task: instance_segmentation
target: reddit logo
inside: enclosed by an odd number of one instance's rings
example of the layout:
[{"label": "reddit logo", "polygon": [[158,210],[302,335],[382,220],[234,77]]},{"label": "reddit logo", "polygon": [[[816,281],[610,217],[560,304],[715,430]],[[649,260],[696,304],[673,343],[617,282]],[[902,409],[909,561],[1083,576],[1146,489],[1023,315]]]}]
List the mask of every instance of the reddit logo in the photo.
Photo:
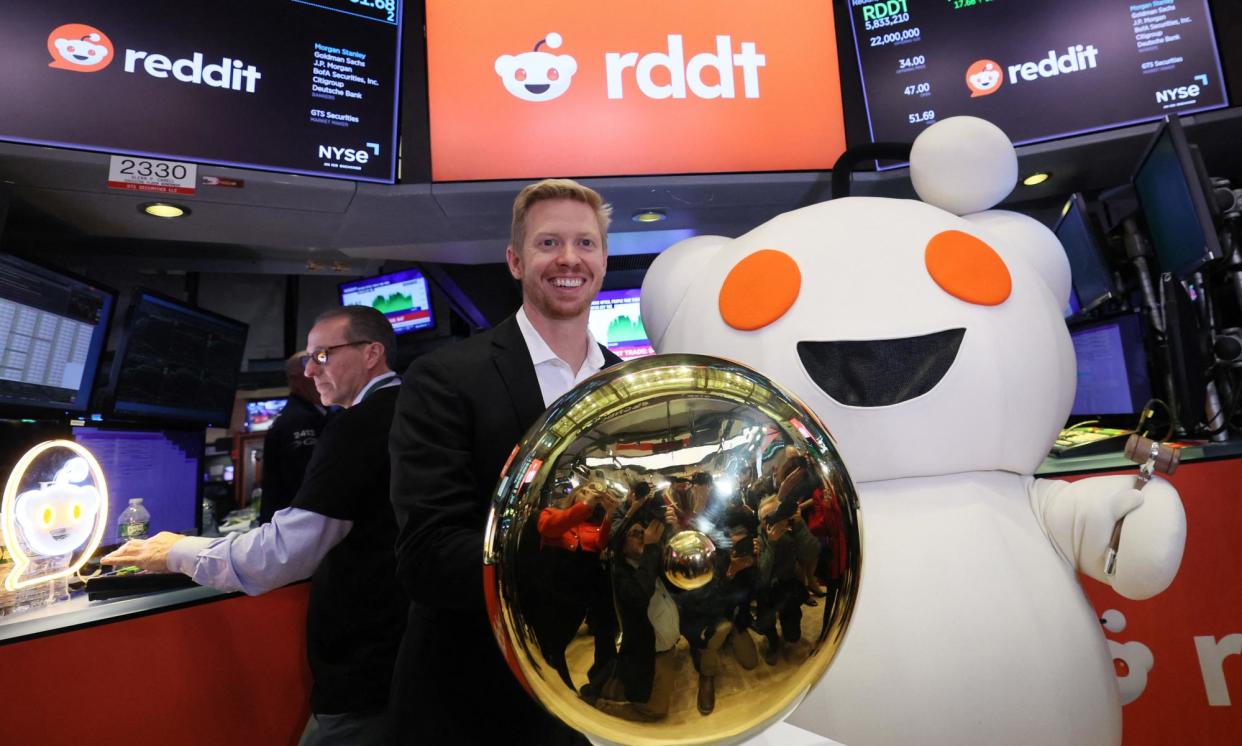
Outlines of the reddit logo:
[{"label": "reddit logo", "polygon": [[59,26],[48,37],[47,48],[52,60],[48,67],[83,72],[94,72],[102,69],[110,63],[114,55],[113,44],[107,36],[97,29],[88,25],[72,23]]},{"label": "reddit logo", "polygon": [[577,62],[571,55],[556,55],[538,50],[545,44],[551,49],[558,49],[562,43],[562,36],[554,31],[537,43],[532,51],[514,55],[502,55],[496,59],[494,68],[508,92],[523,100],[535,102],[549,101],[558,97],[568,90],[572,77],[577,71]]},{"label": "reddit logo", "polygon": [[[1138,699],[1145,690],[1149,674],[1154,666],[1154,655],[1148,646],[1136,641],[1120,643],[1108,638],[1107,643],[1112,657],[1122,705],[1126,705]],[[1119,610],[1109,609],[1100,618],[1101,623],[1106,631],[1116,634],[1124,631],[1127,623],[1125,616]]]},{"label": "reddit logo", "polygon": [[971,98],[989,95],[998,90],[1003,81],[1001,66],[997,62],[987,59],[981,59],[972,64],[966,72],[965,78],[967,86],[971,91]]}]

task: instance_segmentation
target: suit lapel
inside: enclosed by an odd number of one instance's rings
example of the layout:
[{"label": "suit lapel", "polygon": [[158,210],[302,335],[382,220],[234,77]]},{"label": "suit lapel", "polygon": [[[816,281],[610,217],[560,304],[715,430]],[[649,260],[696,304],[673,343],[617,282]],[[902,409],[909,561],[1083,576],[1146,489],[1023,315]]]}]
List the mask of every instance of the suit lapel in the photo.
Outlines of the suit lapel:
[{"label": "suit lapel", "polygon": [[519,437],[545,411],[542,394],[529,353],[515,318],[511,316],[495,327],[493,338],[493,361],[509,395],[519,427]]}]

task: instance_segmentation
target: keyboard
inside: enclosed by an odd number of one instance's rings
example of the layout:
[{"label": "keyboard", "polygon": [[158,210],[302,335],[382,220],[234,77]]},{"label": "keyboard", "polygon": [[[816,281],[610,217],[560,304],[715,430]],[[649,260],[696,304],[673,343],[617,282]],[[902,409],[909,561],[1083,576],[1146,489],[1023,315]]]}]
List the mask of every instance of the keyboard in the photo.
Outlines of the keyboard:
[{"label": "keyboard", "polygon": [[1051,449],[1051,455],[1055,457],[1071,457],[1123,452],[1126,441],[1133,431],[1123,429],[1088,426],[1083,426],[1062,430]]},{"label": "keyboard", "polygon": [[196,583],[187,576],[180,573],[126,573],[100,576],[88,579],[85,588],[89,601],[104,600],[127,596],[184,588],[195,587]]}]

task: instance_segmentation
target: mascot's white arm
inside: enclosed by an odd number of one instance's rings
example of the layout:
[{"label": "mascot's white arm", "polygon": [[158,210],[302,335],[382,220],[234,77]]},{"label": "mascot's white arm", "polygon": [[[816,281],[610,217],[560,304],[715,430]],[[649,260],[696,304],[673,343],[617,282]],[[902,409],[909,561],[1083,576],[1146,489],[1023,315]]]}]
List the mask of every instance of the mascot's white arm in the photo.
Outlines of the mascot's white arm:
[{"label": "mascot's white arm", "polygon": [[[1141,491],[1135,489],[1135,475],[1121,475],[1089,478],[1070,483],[1056,480],[1034,480],[1030,489],[1032,510],[1059,553],[1074,569],[1110,586],[1124,597],[1139,600],[1149,598],[1163,591],[1173,580],[1180,565],[1186,537],[1186,517],[1177,491],[1165,480],[1155,476]],[[1116,520],[1124,517],[1114,575],[1104,573],[1105,556]]]}]

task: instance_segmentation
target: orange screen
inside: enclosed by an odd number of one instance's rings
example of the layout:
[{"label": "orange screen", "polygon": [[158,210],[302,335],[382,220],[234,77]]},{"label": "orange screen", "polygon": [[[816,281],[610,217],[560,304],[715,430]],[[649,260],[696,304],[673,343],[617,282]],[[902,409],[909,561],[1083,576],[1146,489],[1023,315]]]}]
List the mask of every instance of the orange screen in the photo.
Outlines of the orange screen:
[{"label": "orange screen", "polygon": [[433,178],[438,181],[584,176],[828,169],[846,147],[832,12],[830,0],[634,0],[604,4],[569,0],[525,0],[519,3],[498,3],[493,0],[427,0],[428,72]]}]

